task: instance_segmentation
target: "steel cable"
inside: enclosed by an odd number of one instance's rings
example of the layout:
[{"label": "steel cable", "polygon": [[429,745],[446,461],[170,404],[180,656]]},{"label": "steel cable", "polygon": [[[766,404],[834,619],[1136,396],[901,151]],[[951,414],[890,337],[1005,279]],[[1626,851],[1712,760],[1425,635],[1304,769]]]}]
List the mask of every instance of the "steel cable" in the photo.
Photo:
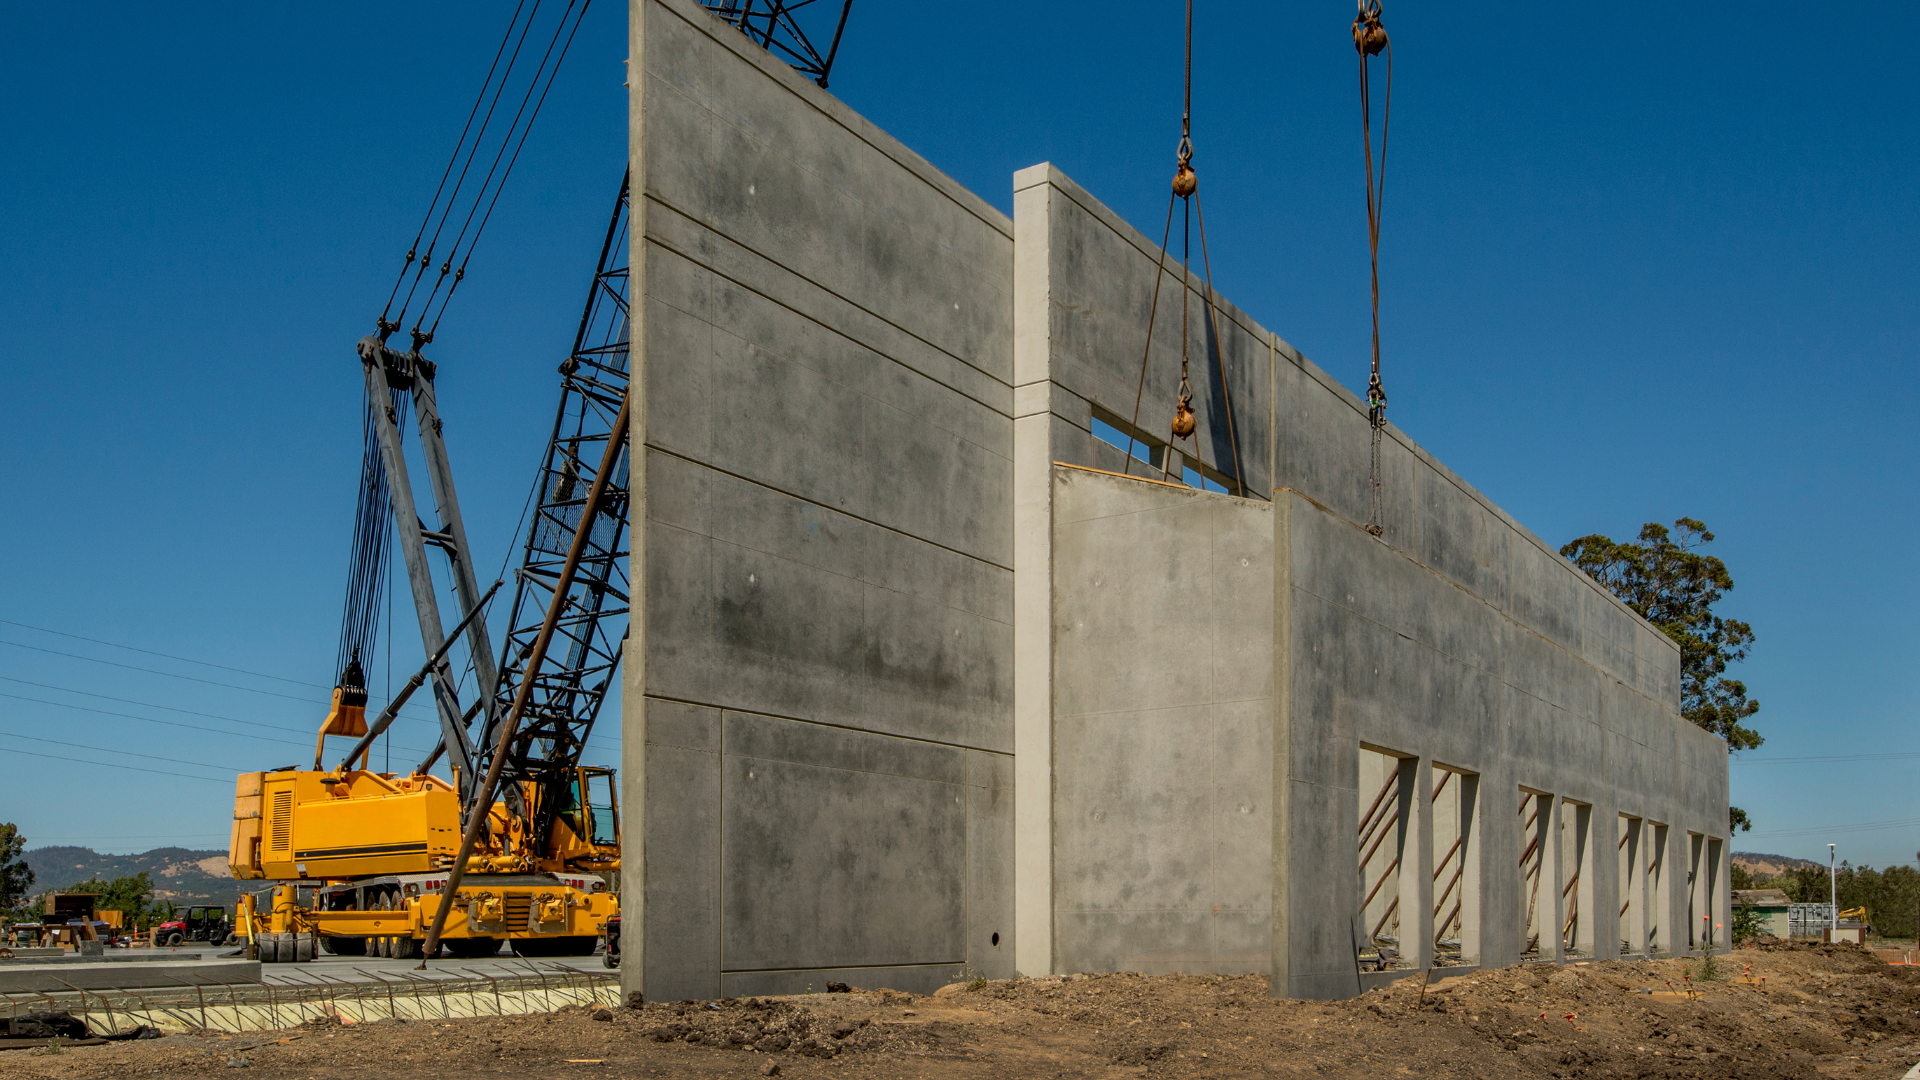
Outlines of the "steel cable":
[{"label": "steel cable", "polygon": [[[501,97],[505,91],[528,34],[538,13],[541,0],[535,0],[534,5],[522,27],[506,69],[494,89],[493,98],[488,107],[487,113],[467,150],[466,160],[462,165],[459,178],[455,182],[454,189],[448,196],[426,252],[420,256],[413,284],[398,316],[392,323],[393,328],[403,323],[421,279],[432,262],[432,257],[448,219],[452,212],[473,162],[483,142]],[[506,38],[511,38],[519,17],[520,8],[516,8],[514,21],[510,23],[506,33]],[[479,97],[484,97],[494,71],[490,68],[487,83],[483,83]],[[458,159],[460,152],[460,145],[456,145],[453,156]],[[388,333],[387,324],[382,322],[382,334]],[[430,206],[427,217],[432,218],[433,211]],[[463,130],[462,144],[466,143]],[[406,271],[403,265],[402,278]]]},{"label": "steel cable", "polygon": [[[1368,489],[1369,507],[1366,530],[1374,536],[1383,536],[1381,443],[1388,403],[1380,373],[1378,257],[1379,224],[1383,203],[1391,93],[1391,42],[1381,22],[1379,0],[1358,0],[1358,12],[1351,31],[1359,59],[1371,277],[1372,347],[1370,375],[1367,394],[1370,449]],[[1387,69],[1386,92],[1383,102],[1379,176],[1376,184],[1370,121],[1370,57],[1385,52]]]},{"label": "steel cable", "polygon": [[[524,126],[518,128],[519,138],[498,183],[493,186],[493,194],[470,241],[445,298],[423,340],[431,342],[440,320],[464,276],[467,265],[488,223],[537,118],[541,110],[588,9],[590,0],[579,2],[578,10],[564,44],[559,42],[559,31],[565,28],[567,15],[574,11],[573,3],[569,3],[568,11],[563,13],[553,42],[549,44],[548,56],[556,44],[560,46],[560,52],[549,69],[546,64],[547,56],[543,55],[541,67],[536,70],[521,106],[523,112],[542,73],[546,73],[546,82]],[[416,338],[420,322],[424,321],[426,308],[431,307],[434,296],[431,292],[415,325]],[[503,141],[500,153],[504,153],[506,143],[513,140],[514,132],[519,120],[519,113],[516,113],[514,124]],[[465,236],[466,228],[465,224],[453,243],[454,250],[459,251],[461,238]],[[480,194],[476,199],[474,210],[478,209],[479,198],[486,198],[487,189],[484,181]],[[470,209],[468,219],[470,223],[474,211]],[[496,153],[495,165],[497,168],[499,157]],[[488,179],[493,175],[490,168]],[[441,277],[445,278],[444,266]],[[436,282],[435,293],[439,289]]]},{"label": "steel cable", "polygon": [[[386,332],[388,314],[399,287],[404,283],[407,271],[415,259],[418,251],[420,240],[424,237],[427,226],[431,223],[434,210],[438,205],[448,179],[451,175],[454,164],[458,161],[461,147],[465,144],[481,102],[485,100],[487,88],[491,83],[507,44],[512,37],[513,27],[518,24],[520,12],[524,8],[526,0],[520,0],[507,30],[504,34],[482,86],[479,91],[460,136],[445,168],[432,200],[406,256],[402,269],[398,275],[380,319],[383,334]],[[488,115],[489,121],[492,114],[490,109]],[[483,121],[482,134],[486,127]],[[476,144],[480,136],[476,134]],[[537,9],[539,0],[535,0]],[[450,204],[452,196],[448,196]]]}]

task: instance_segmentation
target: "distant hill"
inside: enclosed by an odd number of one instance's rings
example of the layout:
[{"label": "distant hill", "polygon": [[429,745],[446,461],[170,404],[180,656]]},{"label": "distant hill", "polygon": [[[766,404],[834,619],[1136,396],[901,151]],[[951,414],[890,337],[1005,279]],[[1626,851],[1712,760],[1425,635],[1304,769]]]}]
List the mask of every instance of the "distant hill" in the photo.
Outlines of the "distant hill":
[{"label": "distant hill", "polygon": [[138,854],[122,855],[100,854],[86,847],[50,846],[26,851],[22,858],[35,874],[34,894],[64,889],[78,882],[96,878],[106,879],[148,872],[155,886],[155,899],[181,905],[203,903],[230,905],[240,893],[240,883],[231,877],[225,851],[165,847]]},{"label": "distant hill", "polygon": [[1731,862],[1758,877],[1775,877],[1800,868],[1824,868],[1822,864],[1809,860],[1774,854],[1735,852],[1731,856]]}]

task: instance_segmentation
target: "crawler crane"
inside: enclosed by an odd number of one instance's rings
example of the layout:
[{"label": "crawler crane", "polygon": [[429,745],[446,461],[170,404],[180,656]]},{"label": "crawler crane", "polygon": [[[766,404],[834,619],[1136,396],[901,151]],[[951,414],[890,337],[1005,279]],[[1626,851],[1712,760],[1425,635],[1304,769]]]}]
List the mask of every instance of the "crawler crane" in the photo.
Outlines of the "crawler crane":
[{"label": "crawler crane", "polygon": [[[458,956],[489,956],[506,943],[521,956],[586,955],[603,934],[617,963],[619,819],[613,770],[580,765],[580,755],[615,675],[628,624],[628,294],[629,190],[624,179],[571,355],[561,363],[562,401],[534,491],[503,650],[494,658],[484,612],[500,582],[481,592],[458,506],[434,390],[437,366],[421,354],[451,299],[587,8],[581,3],[560,16],[545,54],[506,45],[532,29],[539,5],[514,17],[374,334],[357,344],[366,394],[365,456],[336,687],[318,735],[314,764],[239,775],[229,862],[235,878],[275,882],[267,900],[243,896],[235,925],[264,962],[300,962],[319,952],[420,958],[429,942]],[[428,660],[370,724],[361,652],[371,654],[390,539],[398,541]],[[825,88],[852,0],[841,0],[827,51],[817,48],[794,13],[817,0],[778,0],[770,6],[703,0],[706,9]],[[412,693],[429,684],[440,731],[434,751],[408,773],[373,771],[370,751]],[[430,530],[417,513],[402,443],[410,412],[439,522]],[[404,351],[390,347],[432,265],[444,232],[452,237]],[[465,707],[449,656],[463,638],[477,692]],[[437,597],[451,591],[463,614],[451,634],[445,633]],[[437,588],[426,553],[431,546],[446,556],[450,588]],[[335,767],[325,768],[327,738],[356,739]],[[522,55],[541,57],[530,78],[514,68]],[[512,116],[504,136],[487,133],[495,116]],[[444,756],[451,780],[428,773]]]},{"label": "crawler crane", "polygon": [[[244,897],[239,924],[265,962],[299,962],[319,952],[419,957],[469,821],[485,818],[439,939],[453,956],[489,956],[506,943],[521,956],[589,955],[619,908],[608,884],[619,866],[618,809],[613,770],[580,765],[579,756],[616,670],[627,622],[627,450],[613,422],[627,391],[626,188],[624,181],[573,351],[560,366],[564,393],[537,484],[533,517],[522,551],[505,651],[494,665],[482,612],[499,584],[481,594],[472,576],[433,397],[434,368],[414,351],[399,354],[372,337],[360,345],[378,451],[429,660],[370,725],[362,666],[350,655],[319,733],[313,767],[241,774],[236,790],[230,866],[235,878],[278,881],[265,905]],[[406,774],[371,770],[371,748],[416,688],[430,681],[441,721],[441,741],[423,763]],[[429,532],[414,512],[392,399],[409,392],[441,515],[440,528]],[[550,620],[548,660],[535,671],[501,768],[503,797],[480,808],[481,783],[499,750],[498,736],[526,676],[534,639]],[[466,616],[444,637],[424,549],[431,544],[445,551]],[[464,633],[482,695],[462,710],[447,655]],[[335,768],[323,768],[328,737],[358,739]],[[426,771],[444,755],[453,764],[451,782]],[[590,505],[595,473],[610,460],[614,468]],[[467,724],[483,714],[479,740],[469,740]]]}]

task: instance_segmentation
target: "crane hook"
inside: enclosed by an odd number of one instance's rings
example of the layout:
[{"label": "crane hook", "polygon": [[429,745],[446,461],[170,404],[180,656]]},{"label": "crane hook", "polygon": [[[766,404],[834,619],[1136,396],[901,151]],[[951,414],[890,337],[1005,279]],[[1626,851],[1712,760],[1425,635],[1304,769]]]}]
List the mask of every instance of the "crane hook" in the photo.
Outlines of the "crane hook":
[{"label": "crane hook", "polygon": [[1379,55],[1388,45],[1388,36],[1381,22],[1381,12],[1379,0],[1359,0],[1359,10],[1353,25],[1353,37],[1357,52],[1370,56]]}]

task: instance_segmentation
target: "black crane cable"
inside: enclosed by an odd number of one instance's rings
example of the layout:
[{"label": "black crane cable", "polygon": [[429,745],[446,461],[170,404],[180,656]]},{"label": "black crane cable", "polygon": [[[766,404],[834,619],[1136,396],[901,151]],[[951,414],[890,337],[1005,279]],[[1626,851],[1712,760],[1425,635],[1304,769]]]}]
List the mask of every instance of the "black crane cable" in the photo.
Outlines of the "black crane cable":
[{"label": "black crane cable", "polygon": [[[372,402],[363,403],[363,456],[341,629],[334,673],[343,673],[356,654],[371,661],[378,630],[389,567],[392,519],[385,464],[378,443]],[[390,401],[397,427],[405,428],[409,399],[405,393],[390,391]]]},{"label": "black crane cable", "polygon": [[[411,331],[415,351],[430,342],[509,179],[592,0],[570,0],[555,23],[539,63],[527,80],[517,108],[493,152],[488,169],[475,190],[467,184],[480,153],[487,147],[499,105],[513,84],[515,72],[541,9],[543,0],[519,0],[491,63],[377,323],[382,342],[403,324],[452,217],[464,207],[461,223]],[[356,655],[373,658],[390,562],[392,514],[385,463],[379,448],[372,400],[364,406],[363,457],[335,673],[343,673]],[[408,394],[394,390],[387,406],[397,428],[406,427]],[[411,269],[414,281],[396,314],[392,306]],[[441,302],[429,329],[421,330],[437,297]]]},{"label": "black crane cable", "polygon": [[[387,316],[390,312],[393,301],[398,294],[398,289],[405,281],[407,270],[417,258],[420,240],[425,236],[426,228],[432,221],[435,208],[439,206],[440,198],[446,187],[447,180],[452,174],[454,164],[458,161],[460,148],[466,144],[468,134],[472,130],[473,120],[478,115],[480,103],[486,98],[487,87],[492,84],[494,74],[498,70],[500,59],[504,55],[507,42],[512,38],[512,30],[519,20],[520,12],[524,9],[526,0],[520,0],[507,30],[504,34],[483,84],[478,93],[454,150],[450,157],[430,204],[416,233],[416,237],[406,255],[402,269],[397,276],[386,305],[379,320],[384,334],[390,332]],[[490,120],[493,111],[490,106],[486,120],[482,124],[482,132]],[[422,261],[423,268],[431,259],[431,250]],[[502,87],[507,76],[502,75]],[[513,62],[509,61],[509,75]],[[535,0],[536,11],[540,0]],[[495,93],[495,100],[497,103],[499,93]],[[478,140],[476,136],[475,147],[477,148]],[[517,46],[514,57],[518,56]],[[459,190],[456,183],[455,194]],[[452,201],[451,195],[449,199],[449,207]],[[462,179],[466,173],[463,168]],[[528,24],[531,25],[531,15]],[[469,154],[469,164],[472,158]]]},{"label": "black crane cable", "polygon": [[[591,0],[581,0],[571,29],[568,33],[565,43],[560,45],[560,53],[547,72],[546,82],[525,125],[520,128],[520,135],[512,156],[508,160],[506,169],[501,175],[500,181],[494,186],[492,197],[488,202],[487,209],[467,246],[466,252],[454,277],[453,283],[448,289],[447,295],[426,334],[424,340],[430,342],[458,284],[464,279],[466,267],[490,218],[508,179],[517,163],[518,159],[535,120],[543,107],[561,65],[569,51]],[[507,139],[512,140],[513,129],[509,128]],[[530,82],[527,97],[531,97],[533,87]],[[533,80],[538,81],[540,73],[537,69]],[[455,250],[458,250],[460,238],[456,237]],[[563,13],[561,23],[565,24],[566,14]],[[419,321],[423,321],[425,314],[424,309]],[[573,4],[569,3],[569,12],[573,11]],[[431,306],[432,294],[426,303]],[[415,332],[417,338],[418,321],[416,321]],[[542,63],[544,69],[546,60],[544,56]],[[523,98],[522,110],[527,101]],[[505,140],[500,150],[505,150]],[[442,271],[442,279],[445,275],[444,265]],[[558,31],[556,31],[556,44],[558,41]],[[462,237],[465,233],[465,228],[463,224]],[[469,221],[473,212],[469,211]],[[486,194],[484,185],[482,195]],[[548,52],[552,51],[551,43]]]},{"label": "black crane cable", "polygon": [[[529,79],[519,105],[468,208],[446,258],[411,332],[417,347],[432,341],[431,329],[423,336],[420,328],[450,273],[454,276],[441,307],[442,314],[459,282],[463,279],[467,262],[506,183],[555,79],[589,6],[590,0],[569,0],[556,25],[538,66]],[[474,219],[483,202],[488,206],[478,228],[474,228]],[[514,151],[503,172],[500,166],[510,144]],[[455,257],[459,257],[459,269],[454,271]],[[465,254],[460,254],[463,241],[467,244]],[[567,26],[570,15],[572,19],[571,31]],[[534,97],[536,90],[540,91],[537,102]],[[469,229],[473,230],[472,238],[468,238]]]}]

